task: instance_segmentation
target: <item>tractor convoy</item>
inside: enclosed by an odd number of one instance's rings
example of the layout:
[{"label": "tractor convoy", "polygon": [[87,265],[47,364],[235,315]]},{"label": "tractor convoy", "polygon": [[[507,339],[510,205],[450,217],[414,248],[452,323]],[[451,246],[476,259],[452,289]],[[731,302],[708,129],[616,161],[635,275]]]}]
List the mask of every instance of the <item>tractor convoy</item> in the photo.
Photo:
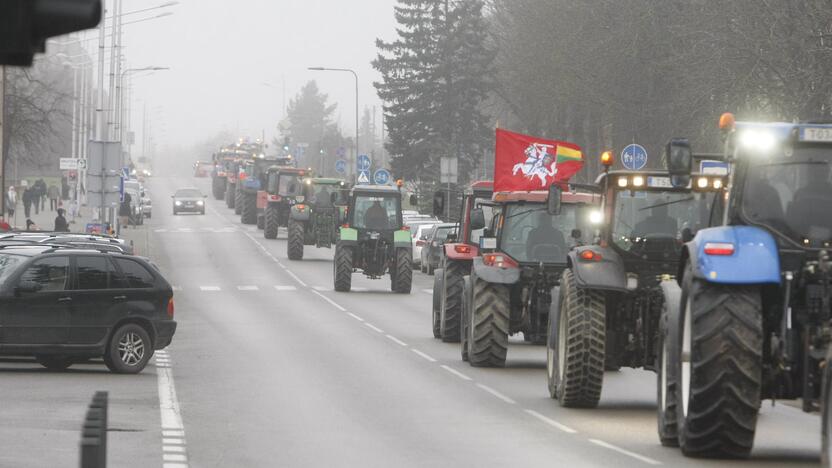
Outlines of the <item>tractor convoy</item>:
[{"label": "tractor convoy", "polygon": [[[730,113],[720,119],[725,151],[717,154],[695,154],[686,138],[673,138],[664,149],[665,170],[616,170],[613,152],[604,152],[600,159],[601,175],[591,184],[578,184],[556,174],[584,156],[572,144],[524,140],[508,166],[502,162],[499,140],[493,181],[475,181],[459,192],[446,188],[433,193],[433,217],[457,225],[443,245],[433,279],[431,336],[447,343],[458,343],[461,359],[476,367],[505,367],[512,337],[545,350],[547,394],[563,407],[594,408],[600,403],[605,373],[627,367],[656,372],[658,439],[662,445],[677,447],[688,457],[746,458],[752,451],[761,400],[799,400],[803,411],[821,413],[823,466],[832,464],[832,249],[832,124],[737,122]],[[286,229],[286,255],[291,261],[303,260],[305,247],[334,248],[333,283],[335,292],[351,292],[354,272],[373,280],[389,277],[391,292],[409,295],[413,285],[411,220],[431,217],[403,211],[403,204],[419,206],[419,196],[404,197],[403,185],[354,185],[340,179],[323,178],[295,167],[291,159],[265,158],[259,151],[231,146],[214,155],[213,196],[239,211],[243,224],[259,224],[267,239],[277,239],[280,228]],[[505,185],[506,171],[522,181],[517,187]]]}]

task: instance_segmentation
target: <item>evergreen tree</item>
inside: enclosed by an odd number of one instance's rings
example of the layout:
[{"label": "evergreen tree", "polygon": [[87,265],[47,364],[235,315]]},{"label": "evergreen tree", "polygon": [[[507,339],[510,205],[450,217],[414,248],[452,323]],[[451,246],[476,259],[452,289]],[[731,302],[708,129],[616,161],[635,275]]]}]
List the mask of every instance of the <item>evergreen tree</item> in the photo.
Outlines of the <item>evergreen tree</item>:
[{"label": "evergreen tree", "polygon": [[300,165],[319,168],[321,150],[325,151],[324,140],[333,141],[337,139],[331,134],[337,131],[331,117],[336,108],[335,104],[327,104],[328,96],[320,92],[315,81],[309,81],[290,102],[288,106],[286,119],[279,125],[281,136],[281,145],[283,139],[290,138],[290,151],[295,152],[299,144],[309,145],[303,149],[304,156],[298,160]]},{"label": "evergreen tree", "polygon": [[396,174],[423,181],[437,181],[439,177],[439,161],[442,156],[456,156],[459,160],[460,182],[464,182],[481,157],[485,148],[491,144],[490,125],[481,108],[491,88],[493,54],[486,46],[487,30],[483,15],[483,0],[400,0],[394,11],[399,26],[397,39],[389,43],[377,40],[379,53],[373,65],[382,75],[382,82],[374,83],[384,104],[385,120],[389,137],[386,146],[392,158],[392,167]]}]

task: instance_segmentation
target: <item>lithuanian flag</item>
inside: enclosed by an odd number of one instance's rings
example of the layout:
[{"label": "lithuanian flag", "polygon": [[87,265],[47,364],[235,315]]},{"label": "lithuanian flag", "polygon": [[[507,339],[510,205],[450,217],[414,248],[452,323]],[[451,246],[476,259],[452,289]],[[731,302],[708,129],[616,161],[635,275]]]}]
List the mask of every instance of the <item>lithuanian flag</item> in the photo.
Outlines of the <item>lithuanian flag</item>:
[{"label": "lithuanian flag", "polygon": [[557,162],[559,166],[561,163],[572,162],[583,162],[583,157],[582,153],[580,149],[571,148],[563,145],[557,145]]}]

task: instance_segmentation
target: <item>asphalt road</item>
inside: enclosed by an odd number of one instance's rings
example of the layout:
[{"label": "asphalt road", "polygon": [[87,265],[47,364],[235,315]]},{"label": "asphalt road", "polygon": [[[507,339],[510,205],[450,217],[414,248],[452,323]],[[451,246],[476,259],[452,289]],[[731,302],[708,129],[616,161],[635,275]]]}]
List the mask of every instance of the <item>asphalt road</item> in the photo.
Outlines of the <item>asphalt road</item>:
[{"label": "asphalt road", "polygon": [[113,401],[113,424],[121,430],[112,434],[111,466],[210,466],[636,466],[816,466],[819,460],[820,419],[784,405],[763,405],[752,461],[708,461],[685,459],[678,450],[660,447],[655,428],[655,374],[633,370],[607,373],[601,404],[596,410],[566,410],[548,398],[545,380],[545,349],[515,341],[505,369],[475,369],[460,361],[458,345],[433,340],[430,325],[432,278],[415,272],[413,291],[409,296],[389,293],[389,279],[373,281],[354,274],[352,293],[332,292],[332,250],[307,248],[303,262],[288,261],[284,230],[277,240],[264,240],[262,232],[243,225],[223,203],[209,198],[206,216],[172,216],[168,197],[176,188],[195,185],[210,194],[210,179],[154,178],[148,183],[155,198],[154,217],[147,226],[147,251],[175,287],[178,332],[168,353],[138,376],[111,376],[95,365],[76,366],[69,373],[51,373],[25,362],[0,362],[0,466],[72,466],[77,463],[78,429],[87,400],[95,389],[109,389]]}]

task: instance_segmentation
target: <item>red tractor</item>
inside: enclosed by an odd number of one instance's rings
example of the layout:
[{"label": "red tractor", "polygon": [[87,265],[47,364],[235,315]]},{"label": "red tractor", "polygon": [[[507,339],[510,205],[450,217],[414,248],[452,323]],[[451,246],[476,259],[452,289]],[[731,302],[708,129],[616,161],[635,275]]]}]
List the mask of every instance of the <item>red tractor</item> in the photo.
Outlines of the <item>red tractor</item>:
[{"label": "red tractor", "polygon": [[[448,239],[443,248],[443,254],[434,276],[433,299],[433,333],[435,338],[440,338],[446,342],[460,342],[461,306],[464,276],[469,275],[473,259],[479,255],[479,241],[484,229],[491,218],[491,206],[482,204],[491,202],[493,187],[493,181],[479,181],[471,184],[463,193],[457,239]],[[434,214],[438,216],[445,212],[446,198],[444,193],[437,193],[434,203]]]},{"label": "red tractor", "polygon": [[462,359],[477,367],[503,367],[506,360],[509,336],[522,332],[525,341],[535,344],[545,344],[548,330],[548,318],[554,289],[567,265],[568,254],[572,248],[593,242],[596,230],[591,221],[598,215],[601,197],[594,186],[581,186],[582,192],[561,192],[558,186],[552,186],[550,191],[494,193],[492,207],[493,217],[480,242],[479,255],[473,259],[469,275],[463,279],[461,347]]}]

